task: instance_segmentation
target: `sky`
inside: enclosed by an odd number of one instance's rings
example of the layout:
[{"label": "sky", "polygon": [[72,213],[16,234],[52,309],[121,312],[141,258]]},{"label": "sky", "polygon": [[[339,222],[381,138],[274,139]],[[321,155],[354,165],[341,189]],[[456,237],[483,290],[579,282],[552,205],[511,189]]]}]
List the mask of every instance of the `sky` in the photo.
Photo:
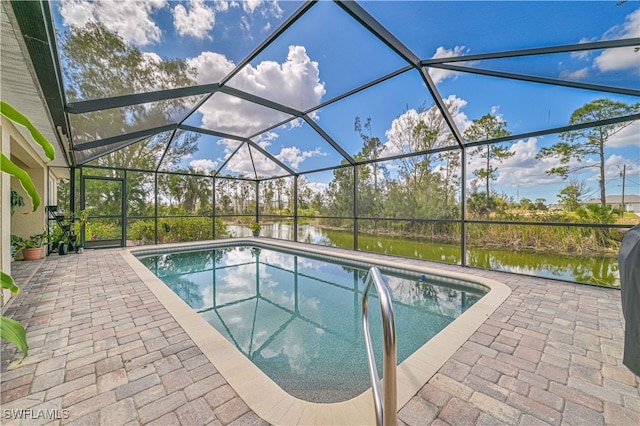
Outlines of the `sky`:
[{"label": "sky", "polygon": [[[559,2],[538,1],[492,2],[372,1],[359,4],[421,59],[640,37],[640,5],[632,0],[617,6],[615,1]],[[147,59],[180,58],[197,70],[198,85],[220,81],[300,6],[300,2],[271,0],[229,1],[176,1],[156,0],[116,2],[112,0],[64,0],[50,2],[58,33],[96,20],[145,53]],[[408,64],[331,1],[319,2],[229,81],[227,85],[304,112],[345,92],[404,67]],[[499,116],[513,135],[568,125],[573,110],[602,97],[631,104],[639,102],[638,98],[594,91],[538,84],[431,68],[429,72],[443,99],[451,106],[454,121],[462,132],[485,113]],[[297,118],[260,135],[260,131],[293,117],[222,93],[216,93],[184,124],[250,138],[295,171],[301,172],[339,165],[343,157],[307,123]],[[354,118],[371,118],[370,135],[378,137],[385,144],[384,157],[400,153],[398,140],[403,123],[425,114],[438,114],[432,107],[434,101],[417,71],[411,70],[311,113],[309,117],[352,156],[360,151],[363,141],[354,129]],[[494,70],[640,90],[640,53],[630,48],[478,61],[464,65]],[[558,164],[556,159],[535,160],[538,151],[559,141],[557,134],[518,139],[505,145],[513,155],[498,165],[498,176],[491,189],[519,200],[544,198],[549,203],[556,203],[556,195],[567,182],[544,171]],[[640,194],[640,121],[612,136],[605,154],[607,194],[621,194],[622,186],[621,170],[626,165],[625,194]],[[238,145],[237,141],[205,136],[200,138],[198,151],[178,165],[208,172],[221,166]],[[221,174],[246,175],[252,170],[249,150],[245,146],[226,166]],[[281,168],[253,151],[252,155],[260,174],[284,174]],[[596,169],[591,169],[578,176],[588,184],[590,198],[598,197]],[[324,189],[333,175],[329,172],[307,175],[311,188]],[[479,158],[470,159],[468,181],[475,179],[472,171],[482,166]],[[177,167],[161,165],[162,170]]]}]

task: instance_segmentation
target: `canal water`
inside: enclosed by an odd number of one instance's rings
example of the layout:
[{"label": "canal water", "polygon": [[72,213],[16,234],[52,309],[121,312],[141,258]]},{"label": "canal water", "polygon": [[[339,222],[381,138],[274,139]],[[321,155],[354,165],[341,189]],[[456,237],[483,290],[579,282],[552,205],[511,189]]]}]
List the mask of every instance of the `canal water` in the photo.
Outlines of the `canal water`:
[{"label": "canal water", "polygon": [[[482,268],[542,277],[573,281],[610,287],[620,287],[617,257],[599,254],[589,255],[575,255],[526,251],[506,250],[468,246],[466,255],[467,265]],[[360,232],[358,236],[358,250],[456,264],[461,264],[461,254],[460,245],[417,239],[367,234]],[[353,232],[332,230],[306,224],[298,226],[298,241],[302,242],[353,249]],[[293,240],[293,226],[289,223],[263,224],[261,236],[290,240]],[[227,225],[228,232],[235,237],[250,236],[251,232],[248,227],[237,225]]]}]

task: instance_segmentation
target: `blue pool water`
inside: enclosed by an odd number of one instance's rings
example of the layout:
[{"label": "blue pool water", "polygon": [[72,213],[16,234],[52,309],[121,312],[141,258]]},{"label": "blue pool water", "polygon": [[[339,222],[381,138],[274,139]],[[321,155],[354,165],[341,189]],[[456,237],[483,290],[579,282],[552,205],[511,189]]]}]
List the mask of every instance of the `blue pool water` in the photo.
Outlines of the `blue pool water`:
[{"label": "blue pool water", "polygon": [[[324,260],[307,254],[302,255],[249,246],[230,247],[142,256],[140,260],[179,296],[232,343],[258,367],[288,393],[301,399],[314,402],[339,402],[355,397],[370,387],[362,327],[361,308],[362,292],[369,265]],[[380,268],[391,292],[396,320],[398,359],[400,363],[482,297],[484,293],[476,288],[448,284],[411,272],[390,272]],[[382,365],[380,311],[376,300],[370,300],[370,326],[378,360]]]}]

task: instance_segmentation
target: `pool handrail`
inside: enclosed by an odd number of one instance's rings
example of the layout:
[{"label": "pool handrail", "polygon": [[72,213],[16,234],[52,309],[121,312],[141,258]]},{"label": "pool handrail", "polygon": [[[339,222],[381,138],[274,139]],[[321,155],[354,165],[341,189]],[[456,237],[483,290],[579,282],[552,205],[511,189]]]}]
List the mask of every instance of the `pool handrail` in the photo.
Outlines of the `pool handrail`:
[{"label": "pool handrail", "polygon": [[[369,370],[372,386],[377,425],[393,426],[397,425],[397,381],[396,377],[397,357],[395,322],[391,297],[387,286],[378,268],[371,267],[365,281],[362,302],[362,312],[365,342],[366,341]],[[368,307],[368,295],[372,282],[375,286],[380,303],[382,320],[384,349],[383,354],[383,370],[384,394],[381,395],[380,382],[369,328]]]}]

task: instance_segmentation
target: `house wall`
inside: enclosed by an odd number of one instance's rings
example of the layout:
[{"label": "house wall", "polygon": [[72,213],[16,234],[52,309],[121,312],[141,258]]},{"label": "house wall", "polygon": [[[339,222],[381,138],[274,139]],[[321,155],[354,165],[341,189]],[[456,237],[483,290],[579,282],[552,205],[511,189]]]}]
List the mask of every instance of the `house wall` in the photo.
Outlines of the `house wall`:
[{"label": "house wall", "polygon": [[[632,212],[640,214],[640,203],[636,202],[625,202],[624,208],[625,212]],[[622,207],[621,203],[607,203],[607,205],[613,208],[620,210],[622,209]]]},{"label": "house wall", "polygon": [[[10,196],[11,180],[9,175],[5,173],[0,173],[1,204],[0,209],[0,264],[0,268],[3,272],[10,273],[10,238],[11,226],[9,218],[10,216]],[[4,156],[9,155],[10,149],[10,142],[9,131],[5,125],[4,117],[0,123],[1,143],[1,149]],[[5,302],[11,294],[8,290],[3,290],[0,299],[0,303],[3,307]]]},{"label": "house wall", "polygon": [[[18,179],[3,172],[0,182],[2,193],[2,205],[0,209],[0,233],[1,247],[0,266],[4,272],[11,273],[11,252],[10,235],[14,234],[26,238],[33,234],[42,232],[46,225],[45,207],[48,196],[48,185],[47,166],[41,155],[22,134],[12,122],[3,117],[1,118],[2,150],[3,154],[9,158],[29,174],[41,198],[41,205],[33,213],[33,204],[22,187]],[[17,208],[13,216],[10,213],[10,192],[12,188],[22,195],[25,201],[25,207]],[[12,293],[4,290],[2,300],[3,305],[7,302]],[[19,253],[17,259],[21,258]]]},{"label": "house wall", "polygon": [[640,214],[640,203],[625,203],[625,211],[628,212],[633,212],[639,214]]}]

